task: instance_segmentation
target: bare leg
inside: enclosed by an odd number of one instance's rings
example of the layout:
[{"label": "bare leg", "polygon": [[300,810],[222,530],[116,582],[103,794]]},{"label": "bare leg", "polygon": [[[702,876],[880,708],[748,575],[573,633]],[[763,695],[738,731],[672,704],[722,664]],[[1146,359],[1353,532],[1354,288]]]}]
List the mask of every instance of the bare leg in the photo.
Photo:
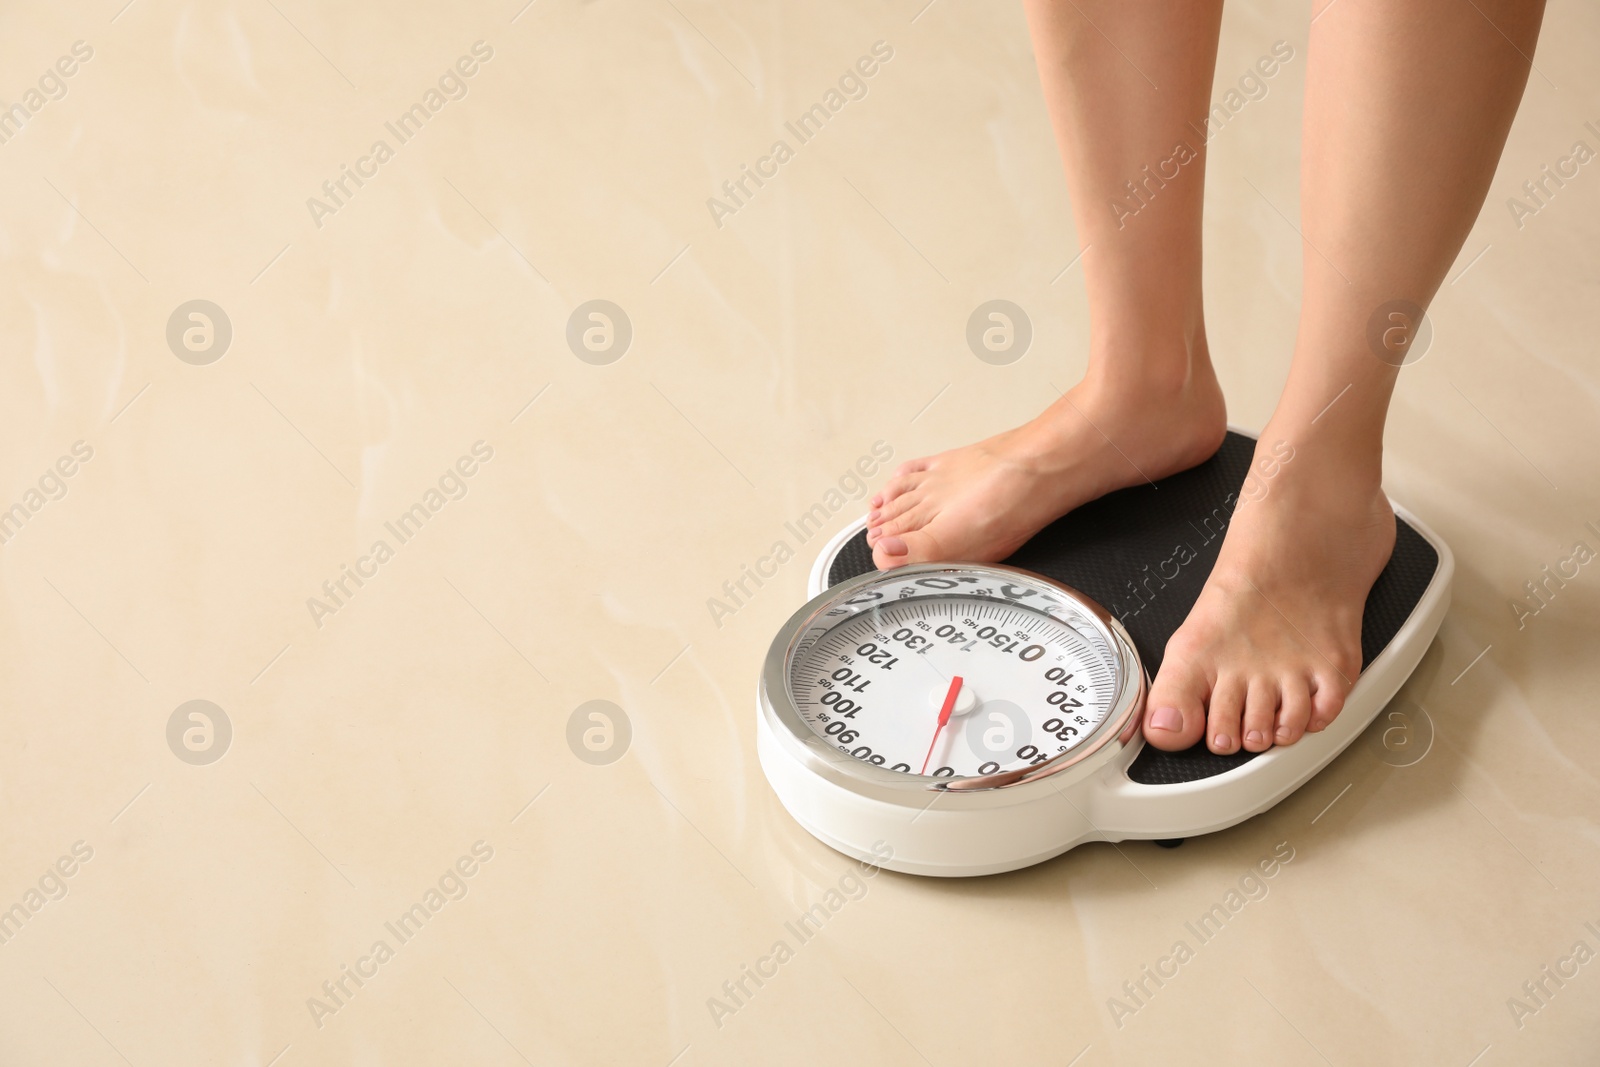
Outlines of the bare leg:
[{"label": "bare leg", "polygon": [[1082,259],[1091,310],[1089,368],[1084,380],[1027,425],[975,445],[905,463],[872,501],[869,536],[879,568],[930,559],[1003,560],[1049,521],[1106,492],[1191,467],[1213,454],[1225,432],[1225,408],[1208,356],[1201,302],[1201,216],[1204,174],[1204,142],[1189,123],[1208,112],[1222,0],[1177,4],[1126,4],[1105,0],[1028,0],[1027,9],[1042,85],[1065,165],[1078,236],[1089,249]]},{"label": "bare leg", "polygon": [[1360,624],[1366,596],[1393,549],[1396,524],[1380,485],[1383,422],[1398,370],[1378,357],[1368,339],[1369,321],[1387,301],[1406,300],[1425,307],[1441,283],[1480,210],[1524,87],[1542,16],[1542,0],[1337,0],[1312,26],[1303,143],[1304,300],[1290,377],[1256,451],[1257,499],[1246,499],[1237,509],[1213,573],[1188,619],[1171,640],[1150,696],[1144,736],[1163,749],[1184,749],[1204,736],[1213,752],[1259,751],[1323,728],[1337,715],[1361,667]]}]

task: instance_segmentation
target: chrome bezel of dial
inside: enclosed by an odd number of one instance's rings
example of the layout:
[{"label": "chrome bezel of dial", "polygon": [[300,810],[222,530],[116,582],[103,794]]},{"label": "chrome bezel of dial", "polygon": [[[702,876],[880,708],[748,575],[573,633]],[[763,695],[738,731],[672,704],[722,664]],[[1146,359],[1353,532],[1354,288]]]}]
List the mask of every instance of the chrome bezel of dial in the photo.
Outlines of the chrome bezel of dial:
[{"label": "chrome bezel of dial", "polygon": [[[980,794],[1004,790],[1009,798],[1022,799],[1017,792],[1033,792],[1030,786],[1054,789],[1062,785],[1055,777],[1071,770],[1075,779],[1093,773],[1133,739],[1146,693],[1146,676],[1133,641],[1121,624],[1096,602],[1075,589],[1033,573],[1004,565],[943,562],[906,565],[887,572],[872,571],[830,588],[796,612],[774,638],[764,663],[759,686],[760,705],[782,746],[806,768],[829,781],[863,795],[899,805],[933,793]],[[1098,632],[1115,659],[1116,686],[1107,715],[1081,743],[1042,764],[981,776],[947,778],[899,772],[860,761],[823,741],[803,719],[789,687],[789,670],[797,653],[849,619],[871,610],[871,602],[860,602],[858,610],[824,621],[828,612],[846,605],[874,587],[921,577],[970,575],[1032,590],[1045,604],[1067,604]],[[1055,618],[1036,603],[1008,602]],[[929,596],[951,596],[951,590],[930,591]]]}]

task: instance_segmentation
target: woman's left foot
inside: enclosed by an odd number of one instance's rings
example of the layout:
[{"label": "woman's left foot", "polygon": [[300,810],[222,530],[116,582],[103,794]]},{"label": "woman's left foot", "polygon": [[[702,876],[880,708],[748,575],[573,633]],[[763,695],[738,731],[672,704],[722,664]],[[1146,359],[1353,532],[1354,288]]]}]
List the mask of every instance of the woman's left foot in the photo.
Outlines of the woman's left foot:
[{"label": "woman's left foot", "polygon": [[1163,663],[1149,693],[1143,728],[1147,742],[1162,750],[1185,750],[1204,737],[1211,751],[1221,754],[1293,744],[1306,732],[1319,732],[1336,718],[1362,667],[1361,624],[1367,594],[1392,553],[1396,535],[1394,514],[1381,488],[1381,464],[1351,461],[1349,450],[1311,434],[1292,437],[1268,427],[1257,447],[1252,468],[1215,565],[1193,610],[1166,646]]}]

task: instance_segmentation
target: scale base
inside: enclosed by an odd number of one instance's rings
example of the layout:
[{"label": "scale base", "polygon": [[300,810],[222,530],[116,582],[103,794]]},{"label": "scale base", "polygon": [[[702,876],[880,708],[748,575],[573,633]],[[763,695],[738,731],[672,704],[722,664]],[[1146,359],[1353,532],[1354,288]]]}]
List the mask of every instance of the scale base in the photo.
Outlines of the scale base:
[{"label": "scale base", "polygon": [[[1448,608],[1454,565],[1450,549],[1417,518],[1396,504],[1397,538],[1394,554],[1369,595],[1362,622],[1363,669],[1340,714],[1328,728],[1287,747],[1219,756],[1199,744],[1186,752],[1168,753],[1148,747],[1136,733],[1114,764],[1091,779],[1074,784],[1058,810],[1040,812],[1014,840],[963,840],[958,820],[901,821],[898,813],[852,811],[849,816],[894,833],[895,856],[879,865],[913,873],[952,876],[996,873],[1040,862],[1089,840],[1149,839],[1173,848],[1189,837],[1221,830],[1269,809],[1309,780],[1360,735],[1411,675],[1436,633]],[[1197,467],[1152,484],[1121,490],[1077,509],[1040,532],[1005,562],[1073,587],[1105,606],[1127,628],[1150,675],[1157,673],[1167,641],[1192,608],[1213,565],[1232,512],[1251,474],[1255,440],[1232,430],[1216,455]],[[873,569],[863,519],[837,535],[816,560],[811,574],[810,595]],[[817,831],[818,824],[842,825],[826,811],[813,818],[781,782],[776,763],[763,755],[763,764],[785,806],[808,830],[841,852],[877,864],[870,840],[843,841]]]}]

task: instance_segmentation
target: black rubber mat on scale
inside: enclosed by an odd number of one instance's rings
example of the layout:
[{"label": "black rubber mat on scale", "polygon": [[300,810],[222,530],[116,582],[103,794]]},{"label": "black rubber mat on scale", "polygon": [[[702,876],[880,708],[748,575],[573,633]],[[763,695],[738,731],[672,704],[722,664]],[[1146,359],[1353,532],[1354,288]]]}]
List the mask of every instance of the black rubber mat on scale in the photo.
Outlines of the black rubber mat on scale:
[{"label": "black rubber mat on scale", "polygon": [[[1117,491],[1079,508],[1046,527],[1004,563],[1051,578],[1079,590],[1107,608],[1127,628],[1151,677],[1158,671],[1166,643],[1191,610],[1218,555],[1222,538],[1252,462],[1255,441],[1230,431],[1218,452],[1204,464],[1154,483]],[[1395,552],[1368,596],[1362,626],[1363,669],[1386,647],[1415,608],[1437,570],[1438,556],[1431,544],[1398,518]],[[1185,752],[1167,753],[1146,745],[1129,770],[1131,780],[1144,784],[1176,784],[1211,777],[1244,764],[1256,754],[1242,751],[1226,756],[1210,753],[1203,741]],[[829,581],[833,585],[874,569],[864,529],[842,546],[830,568]]]}]

